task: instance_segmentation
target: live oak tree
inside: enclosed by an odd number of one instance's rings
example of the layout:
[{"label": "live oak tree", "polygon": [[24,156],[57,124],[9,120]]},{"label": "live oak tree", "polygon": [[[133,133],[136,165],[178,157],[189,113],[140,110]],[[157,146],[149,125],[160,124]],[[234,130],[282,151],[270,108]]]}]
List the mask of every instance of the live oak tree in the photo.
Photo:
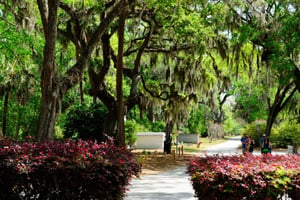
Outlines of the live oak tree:
[{"label": "live oak tree", "polygon": [[230,1],[226,1],[231,13],[230,24],[236,28],[232,33],[234,37],[243,42],[246,41],[252,42],[255,47],[261,52],[261,59],[258,60],[258,65],[262,65],[266,67],[268,71],[267,75],[266,84],[271,86],[271,76],[278,80],[275,87],[277,88],[273,103],[270,96],[268,100],[269,111],[266,129],[266,134],[270,135],[271,129],[275,119],[280,111],[285,107],[298,89],[300,92],[299,83],[299,42],[299,3],[296,1],[240,1],[236,4]]},{"label": "live oak tree", "polygon": [[42,95],[40,112],[38,124],[37,135],[38,142],[46,139],[53,140],[54,129],[57,112],[59,111],[63,97],[69,89],[80,82],[83,72],[88,65],[91,56],[96,46],[100,41],[102,36],[112,22],[118,15],[122,9],[126,7],[131,1],[116,1],[111,5],[110,10],[105,18],[100,21],[90,38],[88,38],[86,45],[81,51],[77,61],[65,74],[61,74],[56,71],[55,47],[57,40],[57,23],[58,9],[60,5],[60,1],[58,0],[49,1],[37,0],[39,10],[42,21],[45,41],[43,66],[41,74],[41,89]]},{"label": "live oak tree", "polygon": [[150,47],[145,50],[146,52],[151,51],[150,64],[147,65],[151,72],[145,68],[142,74],[142,78],[144,93],[153,98],[160,99],[161,108],[165,116],[166,126],[165,152],[170,153],[173,130],[173,126],[186,123],[185,119],[189,116],[191,109],[197,106],[198,100],[201,99],[201,92],[205,92],[211,88],[213,84],[213,78],[207,74],[210,73],[202,63],[205,52],[206,46],[209,42],[208,36],[215,35],[210,27],[205,26],[205,17],[202,16],[198,9],[202,9],[199,2],[188,1],[169,1],[158,4],[162,7],[158,7],[164,11],[160,13],[160,22],[162,26],[158,40],[153,40]]},{"label": "live oak tree", "polygon": [[[34,57],[33,61],[41,66],[41,90],[42,96],[37,135],[38,140],[53,139],[56,116],[60,109],[64,96],[79,83],[81,103],[85,103],[83,87],[90,87],[89,93],[94,99],[94,103],[100,100],[108,109],[104,132],[119,139],[123,146],[123,130],[117,130],[117,124],[133,107],[138,106],[142,113],[150,109],[159,108],[166,124],[166,151],[170,152],[172,135],[175,124],[179,127],[185,124],[190,111],[200,102],[211,106],[215,121],[222,122],[224,118],[222,107],[228,95],[228,91],[234,78],[242,80],[247,75],[261,76],[257,80],[267,87],[266,94],[269,98],[269,109],[268,132],[279,112],[291,102],[290,106],[297,104],[296,94],[300,87],[299,64],[299,12],[297,1],[203,1],[195,0],[169,1],[151,0],[121,1],[117,0],[107,1],[47,1],[39,0],[30,2],[31,11],[25,11],[26,6],[12,11],[9,3],[5,6],[4,19],[9,11],[20,24],[28,26],[28,30],[43,31],[44,42],[43,63],[40,62],[40,51],[32,47],[27,50]],[[111,89],[107,80],[116,76],[116,70],[121,69],[123,76],[118,73],[118,89]],[[68,49],[74,48],[75,54],[65,59]],[[122,81],[129,89],[128,94],[122,94]],[[40,11],[41,22],[34,18],[37,14],[35,9]],[[84,73],[88,74],[89,86],[85,81]],[[124,98],[124,111],[121,104],[120,98]],[[120,22],[124,22],[124,30],[121,30]],[[13,4],[27,1],[12,1]],[[14,63],[13,57],[8,63]],[[123,33],[124,39],[119,36]],[[116,41],[120,39],[119,46]]]},{"label": "live oak tree", "polygon": [[[122,58],[126,58],[125,63],[122,70],[126,81],[130,82],[130,94],[126,98],[124,103],[127,111],[128,111],[136,105],[140,104],[141,96],[139,91],[141,59],[144,51],[152,35],[153,25],[149,15],[152,15],[152,11],[145,9],[138,4],[136,4],[132,7],[124,10],[124,20],[126,19],[126,33],[125,38],[132,38],[135,34],[140,38],[133,38],[131,41],[127,39],[124,43],[126,44],[124,53],[120,52],[116,56],[116,50],[112,44],[113,43],[112,38],[115,35],[118,28],[118,24],[114,23],[104,32],[101,38],[101,44],[96,47],[96,52],[95,57],[92,58],[93,64],[88,67],[89,80],[91,84],[91,88],[89,92],[94,98],[94,102],[100,99],[109,110],[105,124],[104,133],[119,138],[121,133],[115,129],[118,114],[121,110],[117,103],[117,98],[107,86],[106,77],[109,76],[110,71],[120,67],[120,63],[117,62]],[[61,4],[61,8],[65,10],[71,17],[67,21],[68,26],[58,30],[61,35],[73,42],[79,55],[85,45],[85,39],[81,40],[75,35],[83,35],[87,38],[90,38],[90,33],[82,21],[92,23],[91,19],[95,21],[96,12],[93,8],[87,9],[85,13],[81,8],[77,10],[65,4]],[[101,20],[105,18],[109,12],[108,8],[98,17]],[[103,6],[109,8],[111,3],[109,2]],[[117,93],[121,92],[122,87],[118,87]],[[142,31],[137,26],[141,26],[145,27]],[[120,114],[118,118],[121,119],[123,114]],[[118,95],[119,99],[124,95]],[[78,13],[84,13],[79,16]]]},{"label": "live oak tree", "polygon": [[[199,45],[198,41],[194,38],[190,45],[183,42],[186,33],[190,32],[185,39],[191,39],[192,33],[197,31],[191,30],[197,26],[195,17],[192,29],[188,31],[188,24],[185,25],[187,29],[185,32],[183,25],[179,18],[175,15],[180,5],[174,2],[165,2],[164,6],[154,1],[149,1],[148,4],[136,4],[126,12],[126,43],[123,56],[125,65],[123,69],[124,77],[130,82],[130,93],[124,101],[127,112],[137,104],[142,110],[145,96],[150,94],[154,98],[159,98],[167,101],[169,108],[164,110],[167,114],[166,119],[166,124],[167,140],[170,145],[171,141],[171,135],[173,124],[181,118],[180,115],[184,114],[187,110],[189,100],[195,97],[192,90],[196,83],[200,83],[197,78],[195,73],[196,67],[198,61],[191,56],[184,61],[181,61],[185,53],[181,56],[176,56],[176,53],[182,52],[186,50],[188,54],[192,53],[191,49]],[[111,94],[106,85],[105,78],[111,68],[111,61],[113,62],[113,66],[117,66],[117,58],[115,50],[111,44],[111,40],[117,29],[113,24],[102,36],[101,41],[102,61],[92,67],[89,67],[89,75],[92,88],[89,93],[93,95],[95,100],[98,98],[105,104],[109,111],[108,118],[106,125],[106,133],[111,134],[116,137],[118,136],[114,129],[117,115],[118,108],[115,96]],[[170,64],[167,70],[163,64],[161,68],[164,75],[169,77],[160,84],[163,85],[167,82],[168,87],[164,88],[154,88],[150,91],[148,85],[143,81],[145,73],[149,72],[156,67],[157,55],[163,55],[163,61]],[[82,28],[71,17],[70,21],[88,37],[89,33]],[[71,29],[59,30],[65,36],[71,38],[70,35],[75,35]],[[177,79],[171,78],[170,73],[174,65]],[[167,12],[171,12],[176,21],[169,22],[169,16]],[[64,9],[71,13],[80,13],[71,10],[64,5]],[[179,91],[190,90],[187,95],[181,95]],[[187,73],[188,68],[184,69],[191,64],[190,69],[195,70]],[[175,33],[179,26],[183,32]],[[189,76],[190,81],[185,81],[185,76]],[[177,25],[173,28],[172,22],[177,22]],[[163,91],[164,95],[160,95],[158,91]],[[155,9],[155,6],[161,6],[160,9]],[[101,19],[107,14],[104,12]],[[174,41],[173,33],[176,37]],[[171,59],[179,60],[175,62]],[[177,84],[181,84],[177,89]],[[168,28],[172,28],[170,32]],[[183,85],[190,84],[186,86]]]}]

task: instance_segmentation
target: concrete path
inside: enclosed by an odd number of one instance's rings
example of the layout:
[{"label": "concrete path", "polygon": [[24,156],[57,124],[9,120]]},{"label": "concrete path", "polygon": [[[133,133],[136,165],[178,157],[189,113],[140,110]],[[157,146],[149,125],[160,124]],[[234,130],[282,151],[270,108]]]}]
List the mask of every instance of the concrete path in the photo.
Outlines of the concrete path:
[{"label": "concrete path", "polygon": [[132,180],[131,185],[127,194],[126,200],[196,200],[194,196],[194,191],[191,183],[187,174],[185,174],[186,169],[185,165],[176,169],[160,173],[155,175],[151,175],[145,176],[140,179],[136,179]]},{"label": "concrete path", "polygon": [[[194,200],[198,199],[194,197],[194,191],[188,175],[186,173],[186,166],[183,166],[176,169],[160,173],[155,175],[151,175],[145,176],[140,179],[132,179],[131,185],[128,189],[127,196],[124,200]],[[215,145],[202,153],[211,154],[221,153],[232,154],[237,153],[242,150],[237,149],[240,145],[240,137],[230,139],[224,143]]]},{"label": "concrete path", "polygon": [[[155,175],[151,175],[145,176],[139,179],[133,179],[128,189],[127,195],[124,200],[194,200],[198,199],[194,197],[194,191],[188,175],[186,173],[186,166],[183,166],[176,169],[160,173]],[[238,147],[241,147],[240,137],[235,137],[228,140],[227,142],[212,146],[211,148],[201,151],[201,149],[199,155],[208,155],[221,153],[226,155],[233,154],[238,154],[242,153],[242,149]],[[261,154],[257,149],[253,154]],[[272,152],[272,154],[277,154],[277,152]]]},{"label": "concrete path", "polygon": [[[216,154],[220,154],[229,155],[236,154],[240,154],[242,153],[241,144],[241,140],[240,142],[241,137],[239,136],[235,136],[237,137],[229,138],[227,142],[215,145],[205,150],[200,150],[200,153],[204,154],[202,155],[209,154],[207,155]],[[273,155],[278,154],[287,154],[287,150],[285,151],[272,150],[272,153]],[[253,154],[258,155],[262,154],[261,153],[260,148],[259,150],[258,148],[253,151]]]},{"label": "concrete path", "polygon": [[[209,148],[205,150],[200,150],[200,152],[204,153],[205,154],[222,154],[226,155],[242,153],[242,149],[238,147],[241,147],[241,140],[240,142],[241,137],[239,136],[231,138],[230,138],[225,142],[220,144],[214,145]],[[199,148],[201,149],[201,147]]]}]

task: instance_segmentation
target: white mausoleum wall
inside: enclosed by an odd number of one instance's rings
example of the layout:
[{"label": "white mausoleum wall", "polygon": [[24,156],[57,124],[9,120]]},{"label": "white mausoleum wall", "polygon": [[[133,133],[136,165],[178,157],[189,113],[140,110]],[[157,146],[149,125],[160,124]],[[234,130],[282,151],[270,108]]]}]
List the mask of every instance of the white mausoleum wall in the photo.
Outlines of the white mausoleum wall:
[{"label": "white mausoleum wall", "polygon": [[135,135],[137,135],[137,140],[134,146],[134,148],[139,149],[163,149],[164,147],[165,133],[163,132],[139,132]]},{"label": "white mausoleum wall", "polygon": [[191,143],[195,143],[195,144],[199,143],[199,135],[197,134],[179,134],[178,137],[178,142]]}]

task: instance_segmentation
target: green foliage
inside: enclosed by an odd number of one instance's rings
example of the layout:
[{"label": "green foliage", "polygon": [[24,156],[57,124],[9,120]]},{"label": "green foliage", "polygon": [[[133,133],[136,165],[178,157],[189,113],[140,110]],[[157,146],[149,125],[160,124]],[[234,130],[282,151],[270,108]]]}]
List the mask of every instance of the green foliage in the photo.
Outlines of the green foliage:
[{"label": "green foliage", "polygon": [[[106,75],[106,79],[105,81],[108,89],[115,97],[116,95],[116,73],[114,69],[114,72],[110,74],[107,77]],[[122,78],[123,92],[124,97],[125,97],[129,96],[130,92],[130,86],[129,86],[130,84],[128,80],[129,79],[124,78],[123,80]]]},{"label": "green foliage", "polygon": [[155,121],[151,123],[150,131],[155,132],[164,132],[165,130],[165,122],[163,121]]},{"label": "green foliage", "polygon": [[[267,99],[275,100],[270,94],[273,89],[264,87],[274,84],[272,79],[268,85],[261,56],[263,50],[273,51],[267,57],[271,63],[269,78],[279,80],[281,85],[294,81],[295,58],[299,58],[300,26],[300,10],[296,1],[253,1],[253,6],[259,8],[254,12],[248,1],[215,1],[193,0],[186,1],[168,0],[146,0],[142,3],[136,2],[132,11],[145,11],[138,17],[131,15],[126,24],[124,63],[128,69],[132,69],[137,50],[141,47],[144,38],[150,27],[148,22],[152,23],[154,29],[149,42],[141,59],[141,69],[135,70],[141,72],[148,88],[164,98],[174,94],[174,101],[157,102],[151,97],[146,101],[142,119],[139,118],[139,113],[128,120],[128,142],[132,143],[134,139],[132,132],[137,131],[165,131],[165,120],[166,113],[173,119],[180,119],[181,124],[187,124],[186,130],[190,133],[197,133],[205,136],[207,126],[206,122],[210,114],[209,108],[202,105],[191,113],[188,122],[187,121],[191,106],[191,99],[196,102],[211,97],[211,101],[218,105],[216,96],[228,88],[232,80],[232,67],[240,63],[248,68],[237,72],[241,81],[235,85],[232,94],[236,100],[235,115],[231,115],[230,110],[226,114],[224,123],[225,133],[239,133],[240,124],[234,119],[242,118],[249,123],[259,119],[267,119]],[[5,13],[1,16],[0,25],[0,84],[1,94],[11,89],[7,119],[7,135],[21,137],[28,135],[33,135],[36,129],[40,100],[39,83],[40,67],[43,61],[42,57],[43,35],[39,26],[41,22],[38,15],[36,2],[27,1],[3,1],[0,5],[0,11]],[[106,112],[102,107],[99,112],[93,106],[78,106],[80,97],[77,87],[65,94],[62,105],[62,115],[68,115],[64,134],[74,137],[98,137],[102,128]],[[105,0],[94,1],[67,0],[63,2],[82,13],[91,12],[88,17],[78,20],[82,27],[82,37],[90,38],[90,34],[99,20],[99,14],[105,10]],[[75,46],[68,41],[64,41],[63,34],[59,34],[56,46],[56,66],[57,72],[55,76],[59,79],[75,62]],[[111,67],[105,76],[105,86],[110,94],[115,97],[116,91],[115,68]],[[125,100],[132,93],[141,92],[148,97],[148,92],[143,91],[141,84],[136,86],[139,90],[131,87],[132,80],[125,76],[123,80]],[[103,63],[101,55],[101,46],[96,46],[97,50],[91,59],[90,66],[98,72]],[[63,9],[59,9],[58,25],[61,30],[67,28],[70,19]],[[114,21],[108,31],[113,35],[110,40],[113,51],[117,49],[117,35],[113,32],[118,24]],[[146,104],[154,102],[159,105],[152,119],[146,117],[148,110]],[[56,138],[62,138],[64,119],[58,119],[56,126]],[[84,91],[87,95],[90,88],[86,70],[82,78]],[[281,130],[280,135],[282,141],[290,140],[290,133],[294,130]],[[24,28],[28,20],[36,20],[31,32],[27,32]],[[248,75],[252,77],[261,76],[252,82],[247,79]],[[212,55],[216,60],[216,67],[208,54]],[[252,20],[240,20],[248,15]],[[220,81],[220,73],[227,81]],[[28,71],[30,80],[23,73]],[[70,25],[71,30],[77,29],[74,25]],[[75,105],[69,112],[68,107]],[[240,17],[236,17],[240,13],[245,13]],[[33,18],[28,18],[28,14],[32,14]],[[256,132],[249,126],[249,131]],[[2,116],[3,110],[1,106],[0,111]],[[294,102],[299,102],[299,96]],[[260,13],[265,8],[265,13]],[[18,126],[19,132],[15,133]],[[151,12],[151,16],[145,15]],[[271,5],[277,7],[267,7]],[[24,21],[24,25],[19,24]]]},{"label": "green foliage", "polygon": [[165,130],[165,122],[163,121],[156,121],[152,122],[147,119],[136,119],[137,125],[136,130],[139,131],[145,131],[160,132],[164,132]]},{"label": "green foliage", "polygon": [[101,141],[105,138],[102,134],[103,132],[103,128],[106,117],[107,111],[105,107],[101,104],[93,104],[89,106],[85,105],[83,105],[75,106],[70,109],[67,115],[64,130],[65,128],[64,135],[67,138],[71,138],[92,139],[96,139]]},{"label": "green foliage", "polygon": [[[40,99],[39,93],[35,95],[30,97],[28,101],[23,105],[17,102],[13,99],[13,95],[9,100],[8,110],[6,132],[6,136],[17,137],[18,139],[22,139],[26,136],[33,136],[35,132],[37,127],[38,116],[39,104],[40,106],[39,97]],[[0,109],[0,117],[2,120],[3,114],[3,106],[1,106]],[[3,100],[0,100],[0,105],[3,105]],[[0,124],[2,128],[2,121],[0,121]]]},{"label": "green foliage", "polygon": [[224,135],[240,135],[240,132],[242,128],[242,124],[238,123],[238,119],[237,121],[233,116],[233,114],[229,109],[229,107],[225,107],[224,109],[225,113],[225,119],[223,125],[224,131]]},{"label": "green foliage", "polygon": [[236,101],[235,109],[236,117],[240,117],[250,123],[256,120],[265,119],[267,119],[267,115],[266,94],[265,89],[261,86],[251,84],[251,85],[247,84],[244,80],[244,82],[239,82],[234,85],[234,90],[233,92],[235,96],[235,103]]},{"label": "green foliage", "polygon": [[125,135],[126,145],[127,143],[130,147],[131,146],[135,143],[137,138],[135,133],[136,129],[137,126],[135,121],[133,120],[126,120],[125,125]]},{"label": "green foliage", "polygon": [[294,121],[287,121],[289,122],[284,122],[279,125],[279,126],[272,129],[271,141],[278,147],[281,147],[286,148],[288,144],[289,145],[296,146],[300,145],[300,124],[299,124]]},{"label": "green foliage", "polygon": [[208,123],[207,125],[207,120],[209,117],[210,113],[209,108],[205,105],[201,104],[197,107],[199,108],[192,111],[188,120],[187,128],[189,133],[196,133],[200,135],[202,136],[200,137],[206,137],[207,135],[207,129]]},{"label": "green foliage", "polygon": [[135,131],[138,132],[150,131],[155,132],[164,132],[165,130],[165,123],[163,120],[159,120],[159,118],[155,121],[151,122],[147,116],[147,112],[143,113],[142,118],[140,118],[140,110],[136,107],[129,112],[128,119],[130,121],[134,121],[136,125],[135,127]]}]

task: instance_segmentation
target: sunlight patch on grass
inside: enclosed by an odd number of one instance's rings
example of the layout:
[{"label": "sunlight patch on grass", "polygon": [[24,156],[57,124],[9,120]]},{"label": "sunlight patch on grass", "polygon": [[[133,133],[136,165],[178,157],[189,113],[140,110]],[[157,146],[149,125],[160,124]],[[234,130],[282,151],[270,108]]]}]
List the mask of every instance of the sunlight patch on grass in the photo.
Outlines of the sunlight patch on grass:
[{"label": "sunlight patch on grass", "polygon": [[[222,143],[227,141],[228,137],[227,137],[220,139],[215,139],[211,142],[210,142],[208,137],[204,138],[200,138],[201,143],[198,149],[197,144],[183,143],[184,152],[189,153],[195,153],[208,148],[214,145]],[[172,149],[176,149],[176,146],[172,146]]]}]

